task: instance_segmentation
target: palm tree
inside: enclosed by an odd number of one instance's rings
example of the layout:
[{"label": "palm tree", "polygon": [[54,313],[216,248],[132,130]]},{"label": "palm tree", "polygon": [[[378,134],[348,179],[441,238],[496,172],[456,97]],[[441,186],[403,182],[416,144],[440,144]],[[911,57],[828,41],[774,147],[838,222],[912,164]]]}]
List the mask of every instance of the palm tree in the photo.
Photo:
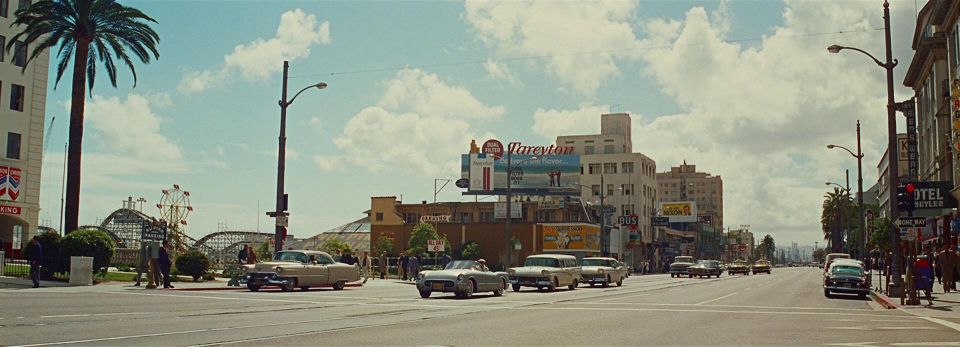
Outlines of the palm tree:
[{"label": "palm tree", "polygon": [[86,88],[93,89],[98,62],[102,62],[112,86],[116,87],[116,73],[115,56],[130,68],[133,78],[133,85],[136,86],[137,78],[131,55],[145,64],[160,57],[156,47],[159,42],[159,35],[148,25],[157,21],[136,9],[119,4],[114,0],[43,0],[16,12],[17,18],[11,26],[23,26],[23,31],[14,36],[7,44],[6,50],[12,50],[21,38],[23,47],[37,43],[23,68],[49,48],[59,46],[55,89],[72,57],[73,63],[72,88],[69,134],[65,219],[65,229],[67,233],[78,227],[81,172],[81,158]]},{"label": "palm tree", "polygon": [[821,217],[821,222],[825,240],[830,240],[833,246],[833,250],[842,250],[843,236],[841,233],[842,229],[841,224],[846,220],[849,224],[850,218],[843,219],[843,216],[848,216],[853,211],[851,198],[848,192],[835,187],[833,192],[829,192],[824,196],[823,209]]}]

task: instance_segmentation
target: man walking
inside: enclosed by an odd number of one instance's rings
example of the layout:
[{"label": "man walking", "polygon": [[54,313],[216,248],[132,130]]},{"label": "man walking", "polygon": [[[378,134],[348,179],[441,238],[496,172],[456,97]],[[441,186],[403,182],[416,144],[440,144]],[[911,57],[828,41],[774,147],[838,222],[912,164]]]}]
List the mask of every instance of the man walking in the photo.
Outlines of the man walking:
[{"label": "man walking", "polygon": [[365,275],[364,283],[369,279],[373,278],[372,270],[373,272],[372,263],[372,259],[369,254],[370,253],[365,251],[363,255],[361,264],[362,264]]},{"label": "man walking", "polygon": [[388,261],[387,252],[384,251],[378,261],[379,268],[380,272],[380,279],[386,279],[388,267]]},{"label": "man walking", "polygon": [[406,281],[407,279],[407,274],[408,258],[404,252],[401,252],[398,261],[398,276],[401,280]]},{"label": "man walking", "polygon": [[159,255],[158,262],[162,276],[162,282],[164,288],[170,289],[174,288],[170,283],[170,275],[171,267],[172,263],[168,252],[166,248],[170,245],[165,240],[159,250]]},{"label": "man walking", "polygon": [[28,259],[30,266],[30,273],[33,284],[33,288],[39,288],[39,273],[43,257],[42,247],[40,244],[38,236],[33,236],[30,247],[30,259]]},{"label": "man walking", "polygon": [[419,270],[420,263],[419,262],[419,257],[414,253],[409,256],[408,265],[408,276],[411,281],[416,281]]},{"label": "man walking", "polygon": [[246,243],[241,249],[238,254],[237,261],[238,264],[244,264],[246,261],[250,250],[250,246]]},{"label": "man walking", "polygon": [[148,272],[149,276],[149,262],[148,264],[150,258],[149,249],[145,242],[141,242],[138,262],[135,286],[141,286],[141,277],[144,272]]},{"label": "man walking", "polygon": [[955,271],[957,264],[957,256],[952,245],[946,250],[940,253],[940,263],[943,267],[942,272],[942,281],[944,293],[948,293],[955,288],[953,287]]}]

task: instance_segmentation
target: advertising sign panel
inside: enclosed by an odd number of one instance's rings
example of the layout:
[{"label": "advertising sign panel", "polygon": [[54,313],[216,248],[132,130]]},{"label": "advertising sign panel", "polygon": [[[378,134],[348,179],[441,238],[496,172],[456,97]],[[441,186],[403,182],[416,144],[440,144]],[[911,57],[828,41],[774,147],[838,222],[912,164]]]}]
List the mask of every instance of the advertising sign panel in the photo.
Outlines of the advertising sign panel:
[{"label": "advertising sign panel", "polygon": [[[498,202],[494,204],[494,219],[505,219],[507,214],[506,209],[506,202]],[[511,214],[513,219],[517,219],[521,218],[522,210],[522,202],[513,202],[511,208]]]},{"label": "advertising sign panel", "polygon": [[679,202],[663,202],[659,203],[660,215],[668,217],[671,223],[678,222],[696,222],[699,220],[697,214],[696,202],[692,201],[683,201]]},{"label": "advertising sign panel", "polygon": [[16,206],[0,205],[0,214],[16,215],[20,215],[22,210],[21,207]]},{"label": "advertising sign panel", "polygon": [[444,240],[428,240],[427,251],[432,252],[440,252],[444,251],[444,249],[445,245]]},{"label": "advertising sign panel", "polygon": [[543,236],[543,251],[573,251],[596,252],[600,252],[600,228],[596,225],[581,223],[549,223],[542,224]]},{"label": "advertising sign panel", "polygon": [[[572,147],[542,146],[526,146],[519,142],[512,142],[508,144],[511,187],[517,194],[537,192],[542,193],[569,193],[576,196],[580,191],[579,185],[581,168],[579,155],[575,154]],[[490,154],[484,153],[462,154],[461,159],[461,177],[469,179],[470,183],[468,192],[488,192],[502,194],[507,185],[508,159],[506,154],[496,157],[492,149]]]},{"label": "advertising sign panel", "polygon": [[953,208],[957,207],[957,202],[950,193],[952,189],[952,184],[947,181],[936,181],[932,182],[919,182],[915,183],[916,188],[914,193],[915,203],[914,205],[916,209],[936,209]]},{"label": "advertising sign panel", "polygon": [[166,239],[167,235],[167,227],[166,223],[161,222],[159,223],[144,223],[141,228],[141,240],[148,241],[162,241]]},{"label": "advertising sign panel", "polygon": [[22,170],[16,167],[0,165],[0,200],[19,201],[20,193],[20,189],[22,181]]},{"label": "advertising sign panel", "polygon": [[504,148],[502,143],[495,139],[490,139],[485,142],[482,147],[482,153],[491,155],[493,158],[498,159],[503,156],[504,152]]},{"label": "advertising sign panel", "polygon": [[476,153],[472,154],[469,154],[468,162],[469,174],[465,178],[469,180],[469,190],[474,191],[491,191],[494,187],[494,176],[493,172],[494,168],[494,158],[493,156],[481,153]]},{"label": "advertising sign panel", "polygon": [[420,217],[419,221],[421,222],[428,223],[445,223],[450,222],[451,218],[452,218],[451,215],[439,215],[435,216],[431,215],[425,215]]}]

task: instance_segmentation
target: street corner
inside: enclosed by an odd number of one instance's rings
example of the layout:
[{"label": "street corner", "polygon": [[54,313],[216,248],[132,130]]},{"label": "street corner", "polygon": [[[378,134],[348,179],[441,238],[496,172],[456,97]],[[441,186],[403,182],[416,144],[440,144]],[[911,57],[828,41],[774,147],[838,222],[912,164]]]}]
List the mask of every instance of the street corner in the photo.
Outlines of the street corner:
[{"label": "street corner", "polygon": [[882,293],[879,292],[871,291],[870,296],[873,300],[876,303],[880,306],[885,309],[895,309],[899,306],[891,299]]}]

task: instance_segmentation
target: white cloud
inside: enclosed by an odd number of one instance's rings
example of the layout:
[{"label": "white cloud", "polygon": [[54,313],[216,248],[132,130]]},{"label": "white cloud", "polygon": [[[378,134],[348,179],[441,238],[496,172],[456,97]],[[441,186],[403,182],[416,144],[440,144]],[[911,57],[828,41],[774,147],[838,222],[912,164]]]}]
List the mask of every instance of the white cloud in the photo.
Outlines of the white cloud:
[{"label": "white cloud", "polygon": [[573,110],[566,110],[546,109],[540,108],[535,111],[533,116],[534,120],[533,131],[538,135],[552,142],[560,135],[598,134],[600,130],[600,123],[599,119],[601,114],[609,113],[609,106],[603,105],[595,105],[588,103],[582,103],[579,109]]},{"label": "white cloud", "polygon": [[315,15],[309,15],[300,8],[282,13],[275,37],[267,39],[259,38],[249,43],[237,45],[232,52],[224,56],[223,66],[218,70],[194,71],[188,71],[181,81],[178,90],[183,93],[192,93],[201,92],[218,85],[232,76],[235,71],[240,73],[245,79],[252,82],[261,81],[269,78],[271,74],[282,70],[281,62],[285,60],[294,61],[305,59],[310,56],[312,46],[319,44],[327,44],[331,43],[329,22],[318,23]]},{"label": "white cloud", "polygon": [[513,85],[520,85],[522,84],[519,80],[509,69],[506,65],[491,59],[487,59],[489,60],[485,63],[484,62],[484,67],[487,73],[491,78],[499,80],[503,80]]},{"label": "white cloud", "polygon": [[180,147],[165,136],[160,133],[161,118],[151,110],[151,102],[146,96],[130,93],[124,101],[117,97],[104,97],[97,94],[85,104],[85,119],[100,136],[99,139],[111,153],[117,153],[143,161],[177,162],[182,159]]},{"label": "white cloud", "polygon": [[620,73],[615,60],[627,57],[637,39],[629,23],[637,6],[637,1],[566,2],[522,1],[517,2],[468,0],[465,4],[464,20],[475,32],[479,40],[506,56],[545,56],[544,71],[559,80],[566,86],[585,95],[592,96],[604,82]]},{"label": "white cloud", "polygon": [[[399,169],[425,175],[445,174],[454,175],[459,172],[459,154],[465,153],[469,145],[469,139],[479,138],[468,120],[500,119],[505,112],[504,108],[486,106],[465,89],[452,86],[438,79],[436,75],[413,69],[398,72],[396,78],[385,83],[384,94],[376,105],[364,108],[346,124],[342,134],[334,138],[334,144],[343,154],[314,156],[314,160],[319,169],[326,171],[338,169],[347,163],[375,171]],[[487,133],[481,138],[494,137]]]}]

